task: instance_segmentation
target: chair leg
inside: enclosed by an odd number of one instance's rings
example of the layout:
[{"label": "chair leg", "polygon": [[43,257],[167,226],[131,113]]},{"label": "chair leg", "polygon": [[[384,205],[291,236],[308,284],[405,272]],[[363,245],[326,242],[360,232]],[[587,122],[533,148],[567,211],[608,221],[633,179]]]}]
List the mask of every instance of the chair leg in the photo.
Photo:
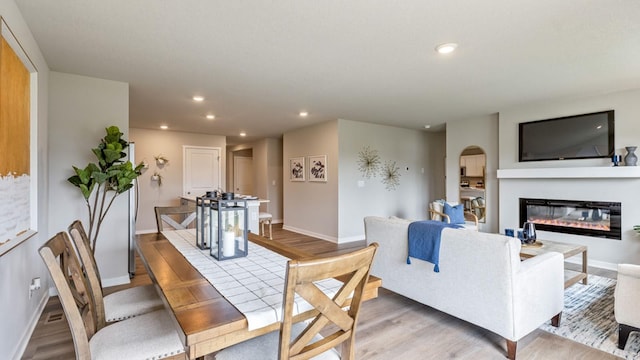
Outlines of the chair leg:
[{"label": "chair leg", "polygon": [[507,343],[507,358],[511,360],[515,360],[516,358],[517,341],[512,341],[507,339],[506,341]]},{"label": "chair leg", "polygon": [[625,347],[630,334],[633,331],[640,331],[640,328],[633,327],[628,325],[620,324],[619,323],[618,334],[618,348],[624,350]]},{"label": "chair leg", "polygon": [[269,239],[272,240],[272,220],[269,220]]}]

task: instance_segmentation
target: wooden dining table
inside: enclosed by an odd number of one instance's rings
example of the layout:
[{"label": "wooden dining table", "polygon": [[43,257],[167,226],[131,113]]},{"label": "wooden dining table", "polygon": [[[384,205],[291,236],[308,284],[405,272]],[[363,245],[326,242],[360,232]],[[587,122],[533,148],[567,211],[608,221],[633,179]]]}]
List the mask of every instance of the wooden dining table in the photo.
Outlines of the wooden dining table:
[{"label": "wooden dining table", "polygon": [[[279,330],[280,322],[250,331],[246,317],[224,297],[218,291],[161,233],[136,235],[136,244],[141,260],[163,301],[173,318],[176,327],[190,359],[196,359],[238,343],[269,332]],[[249,232],[249,240],[291,259],[301,259],[314,257],[314,255],[293,247],[282,244]],[[375,298],[381,285],[381,279],[371,276],[365,288],[364,300]],[[299,317],[296,321],[304,319]]]}]

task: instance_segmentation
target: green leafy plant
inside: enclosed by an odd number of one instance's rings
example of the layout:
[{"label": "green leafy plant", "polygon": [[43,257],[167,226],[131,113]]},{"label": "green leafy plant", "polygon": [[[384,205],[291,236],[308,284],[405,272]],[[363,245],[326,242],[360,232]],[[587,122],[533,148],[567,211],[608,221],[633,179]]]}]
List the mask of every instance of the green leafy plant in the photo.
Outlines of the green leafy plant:
[{"label": "green leafy plant", "polygon": [[95,247],[102,223],[116,197],[132,188],[133,182],[141,173],[142,163],[133,168],[132,162],[123,160],[127,155],[124,151],[130,143],[121,138],[123,134],[116,125],[106,128],[106,136],[102,138],[98,146],[92,150],[98,161],[97,163],[90,163],[84,168],[73,167],[75,174],[67,179],[70,183],[79,188],[86,203],[89,215],[89,226],[88,235],[91,249],[95,254]]},{"label": "green leafy plant", "polygon": [[636,233],[640,234],[640,225],[634,225],[633,228],[635,232],[636,230]]}]

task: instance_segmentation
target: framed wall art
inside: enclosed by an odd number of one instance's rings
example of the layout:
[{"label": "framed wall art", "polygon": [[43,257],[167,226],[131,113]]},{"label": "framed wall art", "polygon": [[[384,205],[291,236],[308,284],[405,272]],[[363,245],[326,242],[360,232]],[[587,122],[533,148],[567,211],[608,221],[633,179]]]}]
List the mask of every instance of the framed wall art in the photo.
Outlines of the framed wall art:
[{"label": "framed wall art", "polygon": [[34,110],[35,106],[31,99],[37,92],[36,69],[1,16],[0,18],[0,102],[2,109],[0,116],[0,173],[0,215],[0,252],[0,256],[33,235],[36,227],[37,195],[37,186],[31,174],[37,168],[35,152],[35,145],[37,121]]},{"label": "framed wall art", "polygon": [[298,157],[294,158],[291,158],[289,162],[289,169],[290,181],[305,181],[305,164],[304,157]]},{"label": "framed wall art", "polygon": [[309,156],[309,181],[322,182],[327,182],[327,155],[318,155],[316,156]]}]

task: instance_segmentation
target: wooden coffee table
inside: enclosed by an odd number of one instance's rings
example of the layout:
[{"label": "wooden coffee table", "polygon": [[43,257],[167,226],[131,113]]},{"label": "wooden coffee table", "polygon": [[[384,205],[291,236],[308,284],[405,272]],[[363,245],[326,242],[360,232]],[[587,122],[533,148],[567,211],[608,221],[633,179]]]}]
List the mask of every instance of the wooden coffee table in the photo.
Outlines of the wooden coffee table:
[{"label": "wooden coffee table", "polygon": [[[563,243],[546,240],[538,240],[535,245],[529,245],[523,244],[520,253],[521,258],[530,258],[548,252],[557,252],[562,253],[565,259],[582,253],[582,272],[565,269],[565,273],[564,277],[565,281],[565,289],[570,286],[580,281],[585,285],[587,284],[587,246]],[[537,246],[537,243],[541,243],[543,246]]]}]

